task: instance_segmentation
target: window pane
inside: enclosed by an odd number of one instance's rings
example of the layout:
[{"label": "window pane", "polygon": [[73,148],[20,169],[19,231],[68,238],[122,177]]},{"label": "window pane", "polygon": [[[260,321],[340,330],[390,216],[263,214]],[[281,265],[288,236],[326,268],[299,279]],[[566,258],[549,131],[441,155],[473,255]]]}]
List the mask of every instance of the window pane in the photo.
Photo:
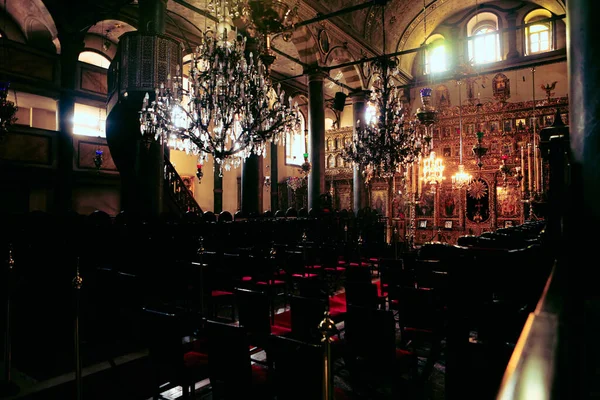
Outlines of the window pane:
[{"label": "window pane", "polygon": [[74,108],[73,129],[73,133],[81,135],[92,136],[106,137],[106,133],[105,129],[106,123],[106,109],[76,103]]},{"label": "window pane", "polygon": [[441,45],[434,48],[431,52],[429,63],[430,63],[430,68],[432,73],[446,71],[447,67],[446,66],[446,54],[444,45]]},{"label": "window pane", "polygon": [[286,152],[286,163],[300,166],[304,161],[303,155],[305,152],[305,123],[304,118],[301,114],[300,119],[300,126],[298,130],[294,132],[287,134],[286,139],[286,144],[285,148]]},{"label": "window pane", "polygon": [[80,53],[78,59],[79,61],[98,66],[106,69],[110,67],[110,62],[107,58],[102,55],[95,52],[89,51],[85,51]]}]

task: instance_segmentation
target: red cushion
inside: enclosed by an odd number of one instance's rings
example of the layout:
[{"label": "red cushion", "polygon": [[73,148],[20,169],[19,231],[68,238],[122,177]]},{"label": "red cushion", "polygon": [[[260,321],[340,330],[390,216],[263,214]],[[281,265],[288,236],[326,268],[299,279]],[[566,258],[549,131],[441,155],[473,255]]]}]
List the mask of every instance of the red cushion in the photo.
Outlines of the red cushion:
[{"label": "red cushion", "polygon": [[255,283],[258,285],[284,285],[286,282],[282,280],[276,280],[276,279],[269,282],[263,281],[259,281]]},{"label": "red cushion", "polygon": [[326,267],[325,270],[328,271],[345,271],[346,269],[347,268],[340,266],[336,266],[338,267]]},{"label": "red cushion", "polygon": [[208,339],[205,337],[200,337],[195,339],[191,342],[191,346],[192,350],[198,352],[203,353],[207,353]]},{"label": "red cushion", "polygon": [[268,369],[258,364],[253,363],[255,364],[252,364],[252,384],[255,385],[262,385],[267,383],[268,373]]},{"label": "red cushion", "polygon": [[212,298],[213,297],[224,296],[234,295],[233,294],[232,292],[217,290],[213,290],[211,293]]},{"label": "red cushion", "polygon": [[318,277],[318,275],[313,273],[307,273],[303,274],[292,274],[293,277],[306,278],[313,278]]},{"label": "red cushion", "polygon": [[204,366],[208,365],[208,356],[207,354],[194,351],[190,351],[184,354],[184,366],[187,368],[195,368]]},{"label": "red cushion", "polygon": [[283,326],[277,325],[271,325],[271,334],[278,336],[284,336],[290,333],[291,333],[291,328]]},{"label": "red cushion", "polygon": [[242,281],[251,281],[253,279],[252,276],[243,276],[242,279]]},{"label": "red cushion", "polygon": [[291,313],[289,310],[281,313],[276,314],[275,317],[275,324],[279,326],[290,328],[291,326]]}]

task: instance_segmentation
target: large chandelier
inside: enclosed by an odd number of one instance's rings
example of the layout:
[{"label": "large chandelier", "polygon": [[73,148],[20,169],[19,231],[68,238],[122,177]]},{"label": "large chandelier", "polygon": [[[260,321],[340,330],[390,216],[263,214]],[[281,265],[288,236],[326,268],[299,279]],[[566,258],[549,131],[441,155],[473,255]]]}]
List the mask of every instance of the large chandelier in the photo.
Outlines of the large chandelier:
[{"label": "large chandelier", "polygon": [[459,109],[459,159],[458,171],[452,176],[452,187],[455,189],[461,189],[466,186],[470,184],[472,180],[472,176],[464,170],[463,159],[463,136],[462,113],[461,84],[460,79],[457,82],[458,87]]},{"label": "large chandelier", "polygon": [[394,86],[393,76],[397,74],[397,59],[380,58],[373,62],[372,67],[375,77],[370,98],[371,103],[375,108],[375,116],[362,125],[357,120],[357,127],[355,131],[354,140],[345,147],[342,156],[347,161],[353,162],[378,177],[388,177],[393,175],[399,167],[416,160],[421,150],[421,139],[414,127],[408,120],[408,115],[401,101],[400,91]]},{"label": "large chandelier", "polygon": [[140,118],[141,133],[148,140],[167,140],[168,146],[199,156],[198,162],[203,164],[211,154],[219,171],[238,167],[247,156],[254,154],[266,156],[267,143],[277,143],[289,132],[300,127],[299,113],[297,104],[292,105],[291,96],[287,100],[280,84],[274,88],[268,74],[268,67],[260,56],[256,56],[251,52],[246,55],[246,37],[232,33],[230,20],[226,9],[224,22],[220,22],[218,32],[205,31],[200,44],[193,53],[187,86],[183,82],[183,76],[179,71],[174,79],[170,78],[155,91],[155,99],[151,101],[148,93],[144,100]]},{"label": "large chandelier", "polygon": [[353,141],[345,146],[342,156],[345,161],[353,163],[371,176],[386,178],[394,175],[399,167],[417,160],[422,148],[421,137],[418,132],[408,120],[408,113],[405,109],[401,97],[402,93],[396,86],[394,81],[398,71],[398,58],[385,56],[386,33],[385,28],[385,1],[381,6],[383,55],[375,60],[369,65],[370,76],[374,78],[371,91],[370,102],[375,108],[375,116],[362,125],[358,120]]}]

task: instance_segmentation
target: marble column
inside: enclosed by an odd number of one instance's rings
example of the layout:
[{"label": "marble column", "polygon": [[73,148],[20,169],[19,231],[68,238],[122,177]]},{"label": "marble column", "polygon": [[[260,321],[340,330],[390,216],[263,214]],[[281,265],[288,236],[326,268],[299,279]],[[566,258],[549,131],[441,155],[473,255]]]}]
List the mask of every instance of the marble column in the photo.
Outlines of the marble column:
[{"label": "marble column", "polygon": [[257,155],[251,154],[242,165],[241,178],[241,209],[243,216],[248,217],[258,215],[259,209],[258,210],[259,196],[259,159]]},{"label": "marble column", "polygon": [[324,96],[323,81],[326,74],[320,71],[312,71],[308,73],[309,84],[308,82],[308,105],[309,113],[308,117],[309,135],[309,157],[311,165],[311,171],[308,177],[308,210],[312,209],[316,210],[320,209],[320,195],[325,192],[325,129]]},{"label": "marble column", "polygon": [[521,29],[517,30],[516,27],[516,20],[517,16],[515,12],[511,12],[506,15],[508,27],[506,34],[508,37],[508,49],[506,58],[509,59],[516,58],[520,56],[519,52],[517,48],[517,36],[521,37],[520,36]]},{"label": "marble column", "polygon": [[75,102],[74,90],[76,90],[77,78],[77,66],[79,53],[84,49],[83,35],[70,32],[61,36],[60,74],[61,90],[58,105],[58,125],[57,140],[58,146],[57,169],[57,177],[54,192],[54,212],[61,214],[73,210],[73,198],[72,194],[73,184],[73,159],[74,155],[73,140],[73,122]]},{"label": "marble column", "polygon": [[[362,171],[363,165],[353,165],[353,210],[356,216],[358,214],[359,210],[365,207],[367,203],[366,188]],[[353,140],[356,135],[357,121],[360,121],[360,125],[364,127],[365,121],[365,110],[366,102],[370,93],[369,91],[357,91],[359,92],[354,92],[349,95],[351,97],[353,106]]]},{"label": "marble column", "polygon": [[278,198],[278,150],[279,146],[273,143],[272,143],[270,147],[270,166],[271,186],[270,188],[271,204],[270,208],[273,214],[279,209]]}]

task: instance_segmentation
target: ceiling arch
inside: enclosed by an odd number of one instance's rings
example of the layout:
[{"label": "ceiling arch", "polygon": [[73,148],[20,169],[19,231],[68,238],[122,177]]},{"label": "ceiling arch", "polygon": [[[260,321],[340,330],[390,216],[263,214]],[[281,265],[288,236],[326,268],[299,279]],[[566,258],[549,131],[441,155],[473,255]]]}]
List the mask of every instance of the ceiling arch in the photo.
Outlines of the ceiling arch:
[{"label": "ceiling arch", "polygon": [[54,19],[44,4],[41,0],[6,0],[6,10],[4,10],[4,1],[0,6],[3,12],[9,14],[18,26],[25,37],[28,43],[36,47],[54,51],[60,54],[60,44],[57,39],[58,37],[58,31]]}]

